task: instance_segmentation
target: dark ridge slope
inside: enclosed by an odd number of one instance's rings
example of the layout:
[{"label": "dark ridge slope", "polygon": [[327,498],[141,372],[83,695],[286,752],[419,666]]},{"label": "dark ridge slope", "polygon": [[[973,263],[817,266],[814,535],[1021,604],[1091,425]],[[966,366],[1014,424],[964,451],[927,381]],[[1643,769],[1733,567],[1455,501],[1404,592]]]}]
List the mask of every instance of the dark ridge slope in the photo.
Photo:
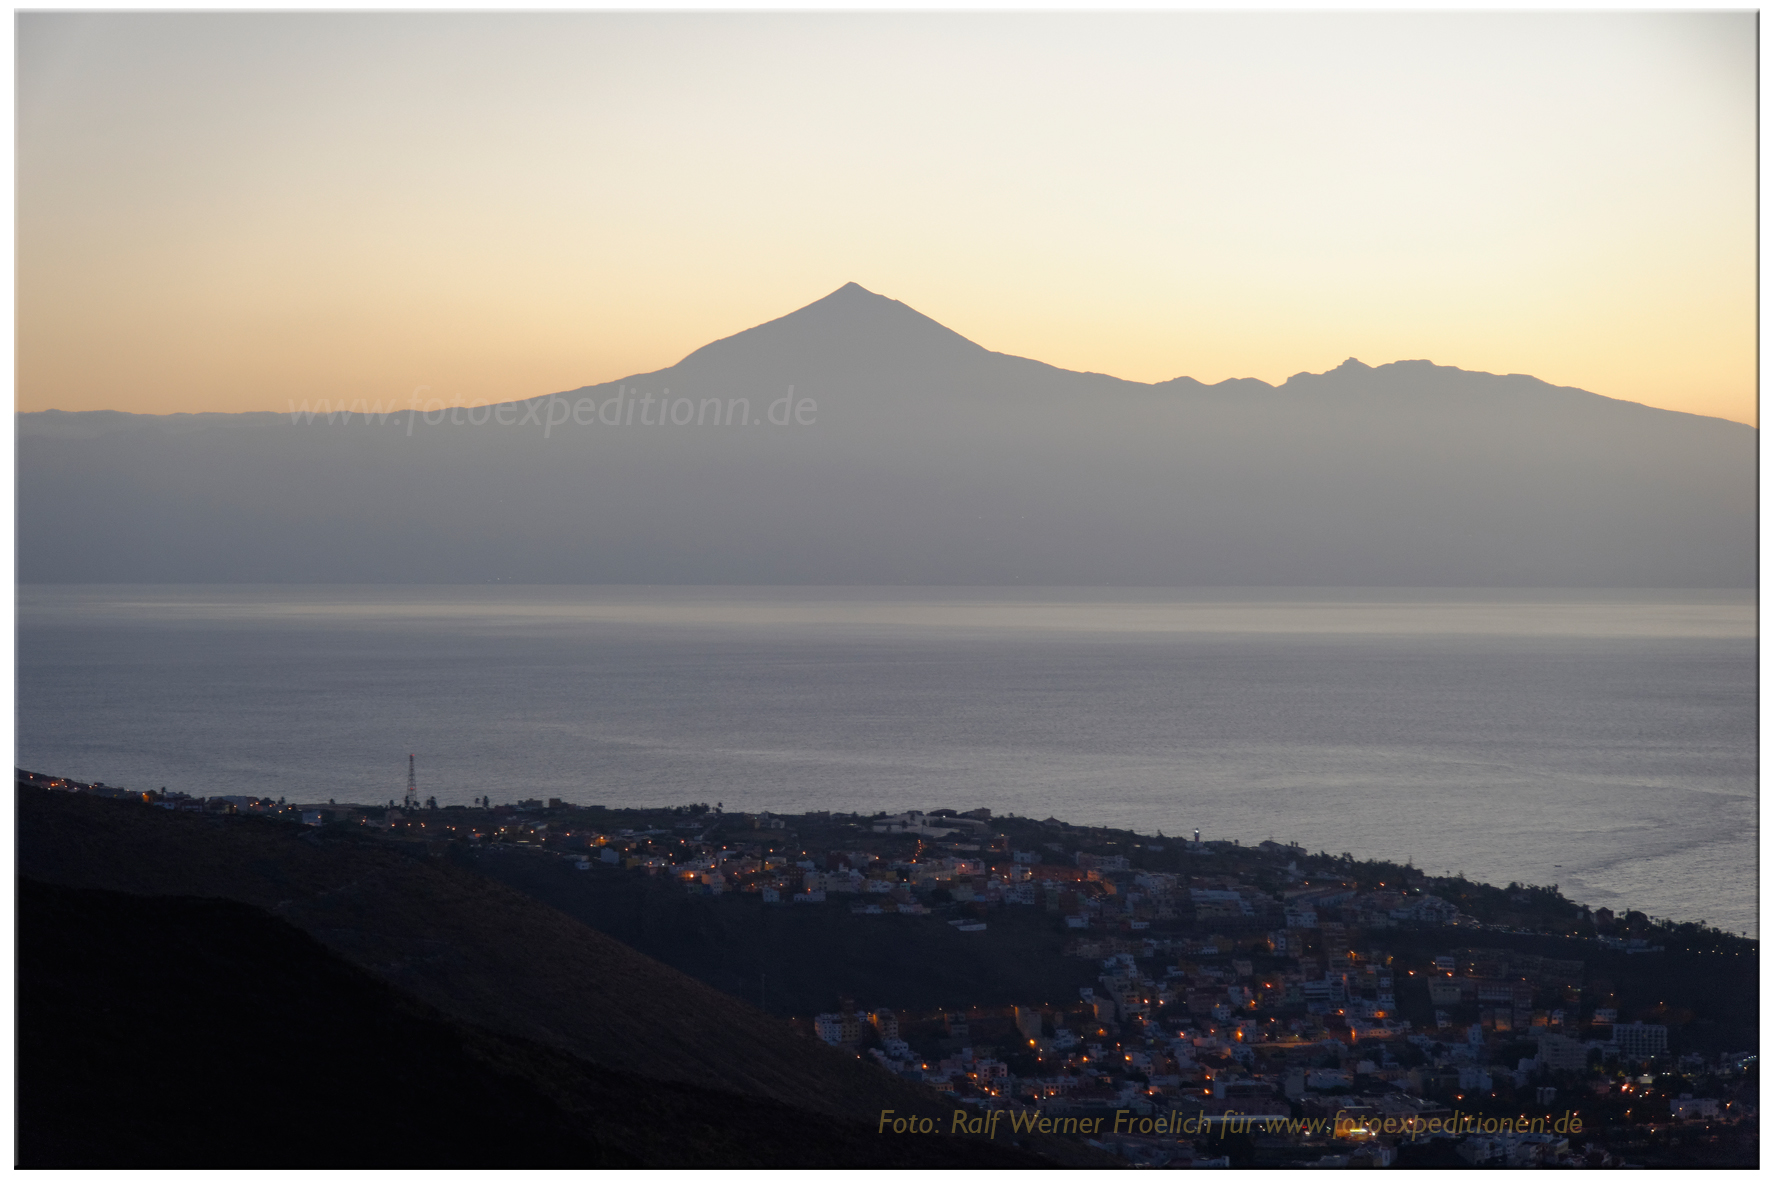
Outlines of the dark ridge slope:
[{"label": "dark ridge slope", "polygon": [[1077,996],[1077,988],[1096,984],[1099,967],[1094,962],[1060,954],[1065,938],[1030,907],[993,912],[985,932],[961,934],[946,923],[886,915],[858,922],[845,905],[772,907],[752,898],[705,898],[657,888],[657,882],[618,872],[578,872],[557,856],[508,854],[483,854],[480,868],[490,876],[724,992],[749,999],[758,998],[760,974],[766,972],[770,1011],[808,1013],[835,1009],[843,995],[851,996],[863,1007],[929,1010],[983,1004],[1049,1004]]},{"label": "dark ridge slope", "polygon": [[27,878],[18,882],[18,1165],[27,1168],[243,1168],[1024,1167],[1045,1163],[1024,1152],[965,1138],[882,1137],[860,1122],[834,1120],[770,1102],[604,1070],[557,1051],[455,1022],[348,963],[290,925],[245,904],[219,899],[141,896],[47,885]]},{"label": "dark ridge slope", "polygon": [[359,966],[410,992],[452,1017],[569,1052],[599,1066],[776,1101],[827,1115],[865,1120],[887,1107],[939,1116],[951,1109],[942,1101],[847,1054],[795,1034],[787,1024],[669,968],[539,902],[442,859],[409,856],[394,848],[345,840],[323,842],[257,818],[206,819],[127,803],[24,788],[18,792],[18,872],[50,883],[139,894],[226,898],[270,910]]}]

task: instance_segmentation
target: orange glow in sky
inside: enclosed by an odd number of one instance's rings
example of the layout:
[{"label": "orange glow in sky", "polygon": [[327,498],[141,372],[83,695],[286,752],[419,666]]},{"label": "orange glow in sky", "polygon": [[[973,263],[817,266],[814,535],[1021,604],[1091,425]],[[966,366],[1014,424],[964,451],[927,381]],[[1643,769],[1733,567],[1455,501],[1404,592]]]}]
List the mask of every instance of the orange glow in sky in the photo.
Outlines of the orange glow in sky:
[{"label": "orange glow in sky", "polygon": [[1753,13],[1195,13],[1096,14],[634,13],[446,14],[22,14],[17,21],[17,408],[275,411],[300,398],[405,399],[417,386],[453,405],[527,397],[663,368],[702,344],[791,311],[851,281],[905,302],[988,348],[1142,381],[1262,377],[1407,358],[1541,379],[1657,406],[1756,422],[1755,21]]}]

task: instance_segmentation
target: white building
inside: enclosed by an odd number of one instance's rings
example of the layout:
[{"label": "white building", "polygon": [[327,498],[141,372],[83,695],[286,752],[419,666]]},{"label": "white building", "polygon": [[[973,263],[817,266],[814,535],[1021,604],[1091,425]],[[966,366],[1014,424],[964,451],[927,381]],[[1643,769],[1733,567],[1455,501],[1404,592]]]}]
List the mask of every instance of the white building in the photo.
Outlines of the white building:
[{"label": "white building", "polygon": [[875,820],[871,822],[872,831],[880,833],[902,833],[935,838],[950,836],[959,829],[948,827],[941,827],[934,824],[920,811],[912,810],[899,815]]},{"label": "white building", "polygon": [[1583,1070],[1587,1061],[1587,1050],[1579,1041],[1563,1034],[1546,1032],[1539,1035],[1537,1057],[1540,1064],[1552,1070]]},{"label": "white building", "polygon": [[1665,1053],[1667,1044],[1667,1028],[1663,1025],[1655,1025],[1634,1022],[1625,1024],[1615,1024],[1612,1029],[1613,1041],[1621,1057],[1639,1059],[1652,1057]]}]

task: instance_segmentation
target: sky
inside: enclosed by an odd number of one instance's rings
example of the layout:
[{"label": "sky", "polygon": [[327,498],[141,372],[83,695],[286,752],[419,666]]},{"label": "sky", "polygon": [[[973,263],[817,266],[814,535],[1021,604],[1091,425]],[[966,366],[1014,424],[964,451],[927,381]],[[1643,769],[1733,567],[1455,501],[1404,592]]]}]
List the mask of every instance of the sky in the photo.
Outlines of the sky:
[{"label": "sky", "polygon": [[905,302],[987,348],[1135,380],[1261,378],[1407,359],[1538,378],[1656,406],[1756,423],[1756,17],[1751,13],[659,13],[494,14],[248,13],[24,13],[16,23],[16,402],[18,410],[277,411],[300,399],[406,399],[417,387],[453,406],[528,397],[667,367],[697,347],[805,305],[850,281]]}]

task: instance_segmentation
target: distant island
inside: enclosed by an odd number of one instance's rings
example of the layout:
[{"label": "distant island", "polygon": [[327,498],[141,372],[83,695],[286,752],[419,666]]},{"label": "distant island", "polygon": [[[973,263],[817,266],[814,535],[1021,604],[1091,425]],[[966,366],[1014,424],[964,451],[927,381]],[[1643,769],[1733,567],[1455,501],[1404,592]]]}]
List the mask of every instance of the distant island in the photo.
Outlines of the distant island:
[{"label": "distant island", "polygon": [[668,369],[496,405],[451,407],[421,391],[368,401],[292,400],[286,413],[142,415],[102,411],[17,416],[19,579],[39,583],[278,583],[1546,587],[1751,588],[1757,577],[1757,430],[1737,422],[1645,407],[1520,374],[1490,374],[1417,360],[1343,364],[1271,385],[1258,380],[1134,382],[990,351],[896,300],[850,283],[794,312],[699,348]]},{"label": "distant island", "polygon": [[[528,1149],[473,1160],[524,1164],[591,1153],[610,1163],[1009,1167],[1013,1153],[1062,1165],[1745,1165],[1757,1160],[1757,942],[1704,926],[1581,907],[1547,886],[1487,885],[1289,844],[1153,835],[949,807],[902,813],[743,814],[704,804],[638,810],[538,799],[497,806],[371,805],[132,792],[20,770],[20,1164],[191,1162],[174,1144],[105,1153],[56,1122],[72,1081],[49,1045],[33,1048],[35,980],[54,978],[60,998],[105,986],[98,950],[33,913],[63,913],[209,948],[256,989],[272,989],[273,963],[235,963],[242,944],[301,938],[340,981],[332,995],[331,1029],[367,1005],[410,1015],[378,1027],[446,1054],[439,1071],[503,1111],[528,1111]],[[640,1132],[619,1118],[624,1093],[707,1112],[702,1130],[679,1138]],[[317,1136],[312,1149],[336,1164],[468,1159],[372,1147],[373,1137]],[[257,1048],[240,1038],[204,1049],[208,1068],[251,1069]],[[763,1105],[793,1136],[745,1140],[746,1103]],[[311,1104],[348,1093],[318,1062],[297,1091]],[[220,1164],[293,1162],[243,1142]],[[74,1023],[101,1060],[107,1017]],[[141,1007],[143,1023],[163,1018],[171,997]]]}]

